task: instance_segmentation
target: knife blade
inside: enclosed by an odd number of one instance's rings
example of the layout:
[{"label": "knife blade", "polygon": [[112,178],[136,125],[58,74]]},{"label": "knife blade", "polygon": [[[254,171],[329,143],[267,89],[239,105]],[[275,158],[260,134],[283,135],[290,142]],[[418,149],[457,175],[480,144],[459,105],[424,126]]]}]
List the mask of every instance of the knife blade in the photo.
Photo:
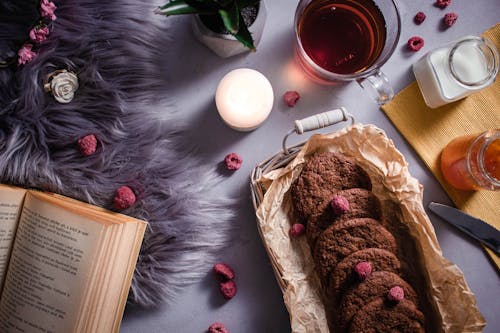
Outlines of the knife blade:
[{"label": "knife blade", "polygon": [[431,202],[428,207],[433,212],[449,223],[470,236],[476,239],[500,255],[500,231],[480,219],[474,217],[458,209],[442,204]]}]

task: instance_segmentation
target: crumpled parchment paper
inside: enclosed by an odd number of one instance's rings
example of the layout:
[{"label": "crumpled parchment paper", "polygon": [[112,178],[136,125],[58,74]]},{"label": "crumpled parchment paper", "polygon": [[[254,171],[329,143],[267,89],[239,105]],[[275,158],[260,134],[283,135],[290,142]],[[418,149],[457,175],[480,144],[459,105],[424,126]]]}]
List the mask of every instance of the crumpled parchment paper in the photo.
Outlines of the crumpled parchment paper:
[{"label": "crumpled parchment paper", "polygon": [[474,296],[468,286],[460,269],[443,257],[432,225],[422,205],[422,197],[423,189],[419,182],[409,174],[407,162],[391,141],[382,130],[373,125],[356,124],[340,131],[327,135],[313,135],[303,147],[296,157],[285,167],[274,170],[260,177],[257,181],[266,191],[256,212],[259,231],[270,258],[280,286],[283,292],[285,304],[289,312],[293,332],[330,332],[321,295],[321,284],[315,272],[310,249],[305,238],[290,239],[288,232],[294,220],[289,189],[292,183],[300,173],[304,162],[314,153],[322,151],[334,151],[353,157],[370,175],[373,185],[373,191],[383,203],[384,214],[391,215],[391,223],[396,224],[394,230],[404,229],[403,237],[408,239],[397,239],[400,244],[413,244],[411,248],[402,251],[406,261],[420,278],[413,281],[426,299],[427,304],[424,310],[428,322],[425,327],[431,332],[481,332],[486,323],[478,309]]}]

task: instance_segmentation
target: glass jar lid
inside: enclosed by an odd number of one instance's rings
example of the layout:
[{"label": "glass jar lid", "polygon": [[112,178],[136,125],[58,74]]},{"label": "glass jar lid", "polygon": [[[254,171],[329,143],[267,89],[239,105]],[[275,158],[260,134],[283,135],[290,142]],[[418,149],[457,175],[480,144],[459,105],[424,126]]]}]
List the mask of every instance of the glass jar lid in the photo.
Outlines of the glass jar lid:
[{"label": "glass jar lid", "polygon": [[470,36],[456,43],[450,50],[448,61],[451,73],[456,80],[465,86],[476,87],[488,84],[494,80],[499,70],[499,53],[492,41],[486,38]]}]

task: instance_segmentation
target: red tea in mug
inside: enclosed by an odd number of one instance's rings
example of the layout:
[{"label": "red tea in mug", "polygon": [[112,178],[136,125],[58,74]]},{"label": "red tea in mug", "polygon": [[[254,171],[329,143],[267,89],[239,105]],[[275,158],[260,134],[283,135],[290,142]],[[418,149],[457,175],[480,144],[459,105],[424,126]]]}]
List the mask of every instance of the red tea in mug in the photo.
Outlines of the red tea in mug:
[{"label": "red tea in mug", "polygon": [[317,0],[310,3],[303,12],[298,25],[298,33],[303,49],[315,64],[330,72],[340,74],[353,74],[364,70],[372,65],[378,58],[385,44],[386,32],[386,26],[384,18],[378,7],[370,0]]}]

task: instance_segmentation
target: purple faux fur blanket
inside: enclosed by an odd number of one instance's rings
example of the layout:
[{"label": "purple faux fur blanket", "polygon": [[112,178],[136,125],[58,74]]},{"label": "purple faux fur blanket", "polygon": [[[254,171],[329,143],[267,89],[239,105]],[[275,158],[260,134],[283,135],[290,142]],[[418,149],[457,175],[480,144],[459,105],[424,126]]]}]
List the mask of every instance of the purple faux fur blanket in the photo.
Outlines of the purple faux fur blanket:
[{"label": "purple faux fur blanket", "polygon": [[[54,22],[47,40],[41,42],[36,59],[25,65],[0,68],[0,182],[52,191],[112,209],[112,199],[117,188],[128,184],[136,193],[139,201],[122,213],[147,220],[149,224],[129,294],[129,302],[143,306],[152,306],[169,300],[184,286],[198,280],[208,272],[221,248],[229,243],[231,220],[233,215],[230,202],[221,198],[216,199],[208,192],[217,184],[219,176],[215,170],[204,170],[199,167],[195,156],[186,145],[172,108],[161,114],[154,114],[147,106],[157,102],[154,96],[166,96],[165,79],[161,74],[162,57],[169,41],[165,29],[160,28],[153,17],[154,4],[150,1],[125,0],[106,2],[94,0],[55,1],[57,18]],[[43,81],[47,74],[60,68],[77,72],[80,86],[73,101],[68,104],[61,104],[43,90]],[[97,153],[83,158],[76,146],[76,140],[92,132],[98,139]],[[1,10],[12,19],[8,22],[0,20],[0,32],[25,18],[16,11],[15,4],[26,0],[11,0],[12,8],[8,8],[8,0]],[[10,41],[2,34],[2,46]],[[6,14],[6,8],[14,12]]]}]

